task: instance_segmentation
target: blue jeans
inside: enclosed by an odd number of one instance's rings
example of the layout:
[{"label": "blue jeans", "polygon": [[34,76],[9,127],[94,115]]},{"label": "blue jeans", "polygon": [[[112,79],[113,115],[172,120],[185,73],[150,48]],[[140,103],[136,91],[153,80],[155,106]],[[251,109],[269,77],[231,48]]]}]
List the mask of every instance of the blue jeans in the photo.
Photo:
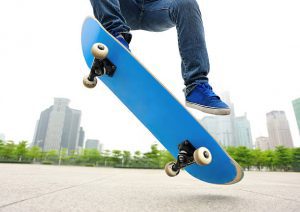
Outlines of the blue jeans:
[{"label": "blue jeans", "polygon": [[204,33],[204,29],[202,21],[200,9],[196,0],[90,0],[93,7],[94,15],[105,28],[111,33],[119,32],[120,33],[125,33],[131,30],[144,30],[158,32],[167,30],[175,26],[177,30],[179,50],[182,61],[181,66],[183,78],[186,86],[185,93],[187,94],[199,83],[207,82],[208,80],[207,76],[210,68]]}]

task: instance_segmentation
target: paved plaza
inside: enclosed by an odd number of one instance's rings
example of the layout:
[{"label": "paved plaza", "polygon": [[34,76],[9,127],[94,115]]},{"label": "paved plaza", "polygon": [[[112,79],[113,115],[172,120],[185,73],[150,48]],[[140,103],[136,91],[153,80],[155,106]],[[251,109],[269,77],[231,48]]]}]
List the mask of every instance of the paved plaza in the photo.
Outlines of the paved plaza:
[{"label": "paved plaza", "polygon": [[33,165],[0,164],[0,211],[27,211],[31,212],[38,211],[110,211],[190,211],[231,211],[300,211],[300,173],[260,172],[246,172],[243,181],[237,184],[224,186],[208,184],[197,180],[184,172],[174,178],[167,177],[163,170],[147,170],[125,169],[82,167],[60,166]]}]

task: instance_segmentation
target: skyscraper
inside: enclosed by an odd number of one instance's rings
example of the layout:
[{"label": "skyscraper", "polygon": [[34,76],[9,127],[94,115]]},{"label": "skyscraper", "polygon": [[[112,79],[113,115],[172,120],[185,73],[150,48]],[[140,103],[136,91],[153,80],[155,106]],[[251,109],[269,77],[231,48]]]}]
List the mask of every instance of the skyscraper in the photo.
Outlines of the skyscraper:
[{"label": "skyscraper", "polygon": [[295,115],[298,127],[299,135],[300,133],[300,98],[293,100],[292,102]]},{"label": "skyscraper", "polygon": [[270,147],[271,149],[275,149],[276,146],[280,146],[281,145],[289,148],[293,147],[293,143],[289,126],[289,124],[284,111],[273,111],[266,114],[267,120],[267,125],[269,137],[269,141]]},{"label": "skyscraper", "polygon": [[78,146],[82,149],[84,145],[85,132],[81,126],[80,128],[79,137]]},{"label": "skyscraper", "polygon": [[234,146],[234,137],[231,120],[229,116],[205,116],[200,122],[203,126],[219,143],[224,146]]},{"label": "skyscraper", "polygon": [[49,108],[45,110],[41,113],[40,118],[37,124],[36,130],[33,142],[33,144],[41,147],[44,151],[55,150],[59,150],[62,148],[66,148],[69,152],[77,149],[78,144],[81,113],[80,111],[69,108],[69,104],[70,100],[62,98],[54,98],[54,105]]},{"label": "skyscraper", "polygon": [[246,115],[238,117],[235,118],[235,140],[236,138],[235,145],[238,146],[245,146],[251,149],[253,148],[252,139],[251,129],[249,120],[248,120]]},{"label": "skyscraper", "polygon": [[265,150],[269,150],[270,148],[269,142],[269,138],[268,137],[264,137],[263,136],[256,138],[256,142],[255,145],[257,149],[260,149],[264,151]]},{"label": "skyscraper", "polygon": [[245,146],[252,149],[252,139],[250,123],[246,116],[236,117],[235,116],[234,104],[231,102],[230,97],[228,92],[222,94],[222,99],[228,104],[231,109],[230,115],[226,116],[207,116],[203,118],[200,122],[206,129],[210,134],[214,136],[221,145],[226,146]]},{"label": "skyscraper", "polygon": [[87,139],[85,145],[85,149],[96,149],[101,152],[102,150],[102,145],[101,145],[99,140],[95,139]]}]

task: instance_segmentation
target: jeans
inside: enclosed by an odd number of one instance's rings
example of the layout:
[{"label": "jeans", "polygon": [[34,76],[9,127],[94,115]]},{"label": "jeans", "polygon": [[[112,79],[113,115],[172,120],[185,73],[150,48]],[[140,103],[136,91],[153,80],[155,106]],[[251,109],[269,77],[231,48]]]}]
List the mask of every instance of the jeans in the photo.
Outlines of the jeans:
[{"label": "jeans", "polygon": [[105,28],[111,33],[127,33],[131,30],[144,30],[157,32],[164,31],[173,27],[176,26],[179,50],[182,61],[181,62],[182,77],[186,86],[185,93],[186,95],[198,84],[209,81],[207,77],[210,68],[204,33],[204,29],[200,10],[196,0],[90,0],[93,7],[94,15]]}]

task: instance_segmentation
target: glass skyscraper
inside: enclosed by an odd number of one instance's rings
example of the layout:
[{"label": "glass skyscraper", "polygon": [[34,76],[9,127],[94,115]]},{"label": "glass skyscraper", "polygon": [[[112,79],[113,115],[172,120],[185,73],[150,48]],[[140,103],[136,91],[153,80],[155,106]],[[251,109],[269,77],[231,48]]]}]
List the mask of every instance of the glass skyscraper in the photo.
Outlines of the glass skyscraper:
[{"label": "glass skyscraper", "polygon": [[298,127],[299,135],[300,133],[300,98],[296,99],[292,101],[293,106],[296,119]]}]

